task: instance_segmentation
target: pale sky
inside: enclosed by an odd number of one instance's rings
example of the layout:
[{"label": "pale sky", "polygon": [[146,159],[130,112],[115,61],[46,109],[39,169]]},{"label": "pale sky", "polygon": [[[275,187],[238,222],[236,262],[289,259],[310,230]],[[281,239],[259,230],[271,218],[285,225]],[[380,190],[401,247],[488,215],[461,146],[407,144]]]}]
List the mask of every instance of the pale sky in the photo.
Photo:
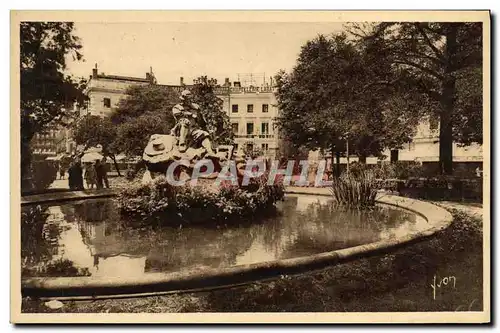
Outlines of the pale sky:
[{"label": "pale sky", "polygon": [[151,65],[159,84],[178,84],[180,75],[184,77],[186,83],[192,83],[193,78],[203,75],[216,78],[222,84],[225,77],[230,77],[231,81],[236,81],[238,73],[264,73],[267,78],[274,75],[279,69],[290,70],[294,65],[301,47],[306,41],[315,37],[319,34],[329,34],[342,31],[342,23],[335,22],[331,23],[250,23],[192,22],[186,23],[171,22],[161,23],[76,23],[76,34],[82,39],[84,62],[69,62],[67,71],[76,76],[88,78],[96,62],[100,71],[108,74],[144,77]]}]

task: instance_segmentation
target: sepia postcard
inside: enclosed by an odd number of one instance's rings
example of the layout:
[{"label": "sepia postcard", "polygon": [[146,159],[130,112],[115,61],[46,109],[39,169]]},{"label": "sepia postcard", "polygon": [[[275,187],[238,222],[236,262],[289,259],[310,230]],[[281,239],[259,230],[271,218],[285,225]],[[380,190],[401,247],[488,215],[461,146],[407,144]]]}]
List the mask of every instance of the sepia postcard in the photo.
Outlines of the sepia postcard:
[{"label": "sepia postcard", "polygon": [[11,323],[489,323],[491,319],[490,277],[490,11],[11,11]]}]

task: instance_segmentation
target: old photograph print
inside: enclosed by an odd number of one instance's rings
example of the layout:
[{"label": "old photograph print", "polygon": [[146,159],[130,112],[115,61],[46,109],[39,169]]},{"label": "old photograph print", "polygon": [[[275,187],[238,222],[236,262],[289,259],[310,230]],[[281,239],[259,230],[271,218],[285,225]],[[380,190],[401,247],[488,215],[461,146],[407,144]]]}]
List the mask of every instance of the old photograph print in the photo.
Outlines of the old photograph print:
[{"label": "old photograph print", "polygon": [[489,112],[490,20],[488,11],[450,12],[35,12],[11,12],[12,154],[12,204],[11,320],[15,322],[327,322],[418,322],[479,323],[490,322]]}]

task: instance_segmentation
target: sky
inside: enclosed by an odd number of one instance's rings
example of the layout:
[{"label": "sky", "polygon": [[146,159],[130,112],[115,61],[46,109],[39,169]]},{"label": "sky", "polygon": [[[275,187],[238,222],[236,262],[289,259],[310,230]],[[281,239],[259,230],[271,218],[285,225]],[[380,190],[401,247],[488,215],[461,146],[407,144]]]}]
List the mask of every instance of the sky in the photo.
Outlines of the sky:
[{"label": "sky", "polygon": [[75,34],[80,37],[83,47],[84,62],[69,61],[67,71],[75,76],[88,78],[97,62],[99,71],[109,75],[119,75],[144,77],[151,66],[159,84],[178,84],[182,75],[187,83],[192,83],[193,79],[201,75],[205,75],[216,78],[221,84],[227,76],[233,81],[237,81],[238,73],[255,73],[269,78],[282,69],[289,71],[294,66],[302,44],[320,34],[331,34],[342,30],[342,22],[324,23],[296,22],[290,23],[198,22],[171,22],[163,23],[75,23]]}]

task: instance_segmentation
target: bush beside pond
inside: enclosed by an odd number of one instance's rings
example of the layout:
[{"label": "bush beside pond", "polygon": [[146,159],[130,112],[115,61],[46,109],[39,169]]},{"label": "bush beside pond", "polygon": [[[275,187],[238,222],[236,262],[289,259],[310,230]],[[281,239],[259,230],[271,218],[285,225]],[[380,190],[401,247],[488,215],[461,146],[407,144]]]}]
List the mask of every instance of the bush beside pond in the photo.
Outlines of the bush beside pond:
[{"label": "bush beside pond", "polygon": [[158,177],[148,184],[136,183],[122,190],[117,197],[118,205],[122,213],[131,217],[149,222],[153,220],[162,224],[186,225],[207,223],[218,224],[226,224],[233,219],[238,220],[242,218],[261,214],[274,207],[275,202],[284,199],[284,187],[281,179],[277,179],[273,185],[267,185],[267,175],[251,180],[247,186],[243,186],[221,183],[218,187],[213,180],[199,180],[197,185],[186,184],[182,186],[171,186],[165,177]]}]

